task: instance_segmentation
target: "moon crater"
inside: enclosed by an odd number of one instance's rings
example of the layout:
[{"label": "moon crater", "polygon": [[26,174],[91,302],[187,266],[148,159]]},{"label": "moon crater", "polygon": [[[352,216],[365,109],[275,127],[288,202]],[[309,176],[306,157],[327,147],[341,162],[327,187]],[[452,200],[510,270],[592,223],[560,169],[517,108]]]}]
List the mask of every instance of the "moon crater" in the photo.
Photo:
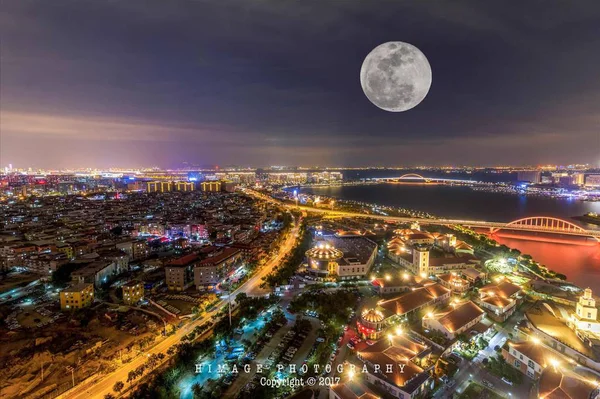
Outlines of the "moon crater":
[{"label": "moon crater", "polygon": [[424,54],[417,48],[410,44],[402,42],[388,42],[378,46],[369,53],[363,62],[360,75],[361,85],[366,96],[376,106],[384,110],[392,112],[402,112],[413,108],[425,98],[430,88],[432,80],[432,74],[430,65]]}]

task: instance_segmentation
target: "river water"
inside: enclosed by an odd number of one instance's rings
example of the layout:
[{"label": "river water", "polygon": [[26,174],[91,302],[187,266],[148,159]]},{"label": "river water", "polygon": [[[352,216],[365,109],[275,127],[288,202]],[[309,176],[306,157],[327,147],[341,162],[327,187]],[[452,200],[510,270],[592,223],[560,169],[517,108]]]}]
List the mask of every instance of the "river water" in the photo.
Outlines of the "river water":
[{"label": "river water", "polygon": [[[302,192],[364,202],[408,208],[426,212],[440,217],[507,222],[530,216],[550,216],[572,221],[571,217],[590,212],[600,213],[600,202],[591,202],[545,197],[523,196],[493,192],[473,190],[469,187],[459,186],[414,184],[384,184],[301,188]],[[569,280],[582,287],[590,287],[600,295],[600,244],[587,241],[566,239],[541,241],[500,233],[493,236],[499,242],[527,254],[548,267],[567,276]],[[577,223],[589,229],[599,229],[599,226]]]}]

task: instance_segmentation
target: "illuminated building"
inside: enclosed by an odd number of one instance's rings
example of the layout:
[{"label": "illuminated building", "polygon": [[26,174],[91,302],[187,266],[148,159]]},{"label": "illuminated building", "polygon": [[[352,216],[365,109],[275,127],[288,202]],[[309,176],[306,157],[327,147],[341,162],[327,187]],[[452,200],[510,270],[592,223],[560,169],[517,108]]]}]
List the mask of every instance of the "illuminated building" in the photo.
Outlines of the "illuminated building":
[{"label": "illuminated building", "polygon": [[585,184],[585,174],[583,173],[576,173],[572,175],[572,183],[573,185],[582,186]]},{"label": "illuminated building", "polygon": [[501,322],[505,320],[513,314],[516,309],[516,305],[520,299],[521,288],[517,285],[513,284],[508,281],[503,281],[498,284],[490,284],[480,288],[479,293],[478,305],[490,311],[494,319]]},{"label": "illuminated building", "polygon": [[600,396],[600,392],[596,378],[589,378],[577,373],[576,371],[562,367],[557,367],[551,366],[545,368],[541,374],[537,384],[538,390],[538,398],[543,399],[598,399]]},{"label": "illuminated building", "polygon": [[116,244],[116,248],[124,252],[133,260],[143,259],[148,256],[148,245],[146,241],[138,239],[139,240],[128,240],[120,242]]},{"label": "illuminated building", "polygon": [[308,260],[308,272],[312,274],[324,276],[335,274],[338,266],[338,261],[343,258],[343,252],[337,249],[328,243],[322,242],[305,253]]},{"label": "illuminated building", "polygon": [[198,256],[195,254],[191,254],[172,260],[165,265],[165,279],[169,290],[176,291],[183,291],[193,284],[193,269],[199,262]]},{"label": "illuminated building", "polygon": [[[406,268],[416,275],[421,276],[430,276],[462,271],[473,266],[477,259],[473,254],[474,248],[463,241],[459,240],[452,234],[429,233],[414,229],[401,229],[394,231],[395,235],[389,242],[387,254],[388,258]],[[432,248],[435,254],[444,251],[443,256],[432,256]]]},{"label": "illuminated building", "polygon": [[328,276],[334,276],[341,280],[354,279],[366,275],[373,264],[375,260],[377,252],[377,245],[369,239],[362,237],[347,236],[343,238],[331,236],[325,241],[321,241],[313,248],[306,252],[306,256],[308,260],[308,272],[321,277]]},{"label": "illuminated building", "polygon": [[27,258],[22,261],[22,265],[30,272],[47,276],[50,275],[63,265],[68,263],[69,259],[63,254],[44,254],[42,255],[37,255],[31,256]]},{"label": "illuminated building", "polygon": [[221,184],[223,184],[219,181],[205,181],[201,183],[201,190],[205,192],[221,192],[222,190]]},{"label": "illuminated building", "polygon": [[235,182],[231,181],[223,181],[221,186],[222,190],[222,191],[232,193],[230,192],[234,192],[236,189],[237,185]]},{"label": "illuminated building", "polygon": [[590,174],[592,175],[588,175],[585,179],[585,185],[589,187],[600,187],[600,174]]},{"label": "illuminated building", "polygon": [[430,275],[429,270],[429,248],[422,246],[418,246],[413,249],[413,273],[420,275],[424,275],[428,276]]},{"label": "illuminated building", "polygon": [[329,387],[329,399],[379,399],[379,395],[377,395],[369,388],[365,385],[359,381],[347,380],[348,381],[341,382],[337,384],[334,384]]},{"label": "illuminated building", "polygon": [[419,276],[414,276],[405,272],[401,275],[395,274],[384,277],[371,280],[372,288],[379,296],[387,296],[392,294],[396,294],[409,291],[413,288],[421,288],[420,284],[424,279]]},{"label": "illuminated building", "polygon": [[378,304],[386,317],[407,317],[426,308],[444,304],[449,301],[452,291],[438,283],[434,283],[421,288],[417,288],[392,299],[381,301]]},{"label": "illuminated building", "polygon": [[[123,264],[120,262],[108,260],[99,260],[93,262],[86,266],[70,274],[73,282],[82,283],[92,283],[95,287],[99,287],[104,283],[108,282],[109,278],[119,273]],[[126,258],[126,254],[122,256]]]},{"label": "illuminated building", "polygon": [[423,328],[437,331],[444,335],[447,339],[454,340],[459,335],[465,333],[473,328],[479,332],[480,329],[475,326],[484,318],[485,311],[471,301],[458,305],[453,309],[448,312],[428,315],[422,319],[422,324]]},{"label": "illuminated building", "polygon": [[194,191],[195,189],[195,183],[193,182],[177,181],[179,182],[174,182],[174,185],[175,191],[185,191],[183,192],[190,191]]},{"label": "illuminated building", "polygon": [[584,335],[591,334],[595,335],[600,334],[600,322],[598,319],[598,311],[595,299],[590,288],[586,288],[583,295],[579,297],[576,307],[576,311],[572,313],[567,325],[577,333]]},{"label": "illuminated building", "polygon": [[411,399],[427,397],[427,390],[432,387],[432,377],[424,367],[429,363],[432,349],[409,338],[406,334],[393,336],[381,338],[371,346],[367,346],[364,350],[358,351],[356,355],[363,365],[357,366],[357,370],[362,370],[363,366],[367,369],[366,373],[361,373],[365,380],[378,390],[385,392],[384,397]]},{"label": "illuminated building", "polygon": [[451,289],[454,293],[462,293],[468,290],[470,286],[470,284],[467,280],[462,278],[455,273],[446,273],[448,274],[439,275],[438,278],[440,283],[447,288]]},{"label": "illuminated building", "polygon": [[60,304],[62,310],[80,309],[91,305],[94,300],[94,288],[93,284],[85,283],[79,283],[65,289],[60,292]]},{"label": "illuminated building", "polygon": [[65,255],[68,259],[72,259],[73,257],[73,248],[70,244],[64,243],[57,243],[56,246],[56,250],[61,253],[65,254]]},{"label": "illuminated building", "polygon": [[125,304],[129,305],[133,305],[138,303],[144,296],[144,284],[141,282],[132,281],[125,283],[122,287],[123,300]]},{"label": "illuminated building", "polygon": [[376,340],[381,338],[383,332],[385,316],[384,317],[383,313],[375,309],[366,309],[361,315],[359,319],[356,323],[358,332],[362,338]]},{"label": "illuminated building", "polygon": [[153,181],[147,183],[147,191],[148,193],[157,192],[168,192],[172,191],[172,187],[173,187],[172,183],[168,181]]},{"label": "illuminated building", "polygon": [[549,352],[541,343],[530,340],[519,342],[515,342],[508,340],[502,349],[502,355],[506,361],[506,362],[526,375],[530,378],[535,379],[539,378],[544,368],[549,365]]},{"label": "illuminated building", "polygon": [[238,264],[242,256],[242,250],[235,248],[226,248],[215,252],[205,259],[202,260],[194,269],[194,282],[198,290],[205,289],[210,289],[220,282],[220,280],[230,274]]},{"label": "illuminated building", "polygon": [[537,170],[522,170],[524,171],[519,171],[517,176],[517,180],[521,182],[527,182],[535,184],[537,184],[541,182],[541,171]]}]

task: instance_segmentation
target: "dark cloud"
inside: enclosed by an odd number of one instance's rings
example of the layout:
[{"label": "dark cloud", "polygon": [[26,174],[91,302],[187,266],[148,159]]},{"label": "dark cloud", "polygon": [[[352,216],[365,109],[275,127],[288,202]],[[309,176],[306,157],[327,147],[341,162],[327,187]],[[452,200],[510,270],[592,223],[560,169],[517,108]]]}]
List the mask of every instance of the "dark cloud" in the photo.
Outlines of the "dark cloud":
[{"label": "dark cloud", "polygon": [[[534,1],[509,3],[483,0],[461,2],[337,1],[309,0],[294,2],[274,0],[170,1],[21,1],[4,1],[0,10],[0,101],[1,123],[0,162],[36,166],[178,165],[184,162],[257,165],[305,163],[322,165],[492,163],[599,162],[600,145],[600,80],[597,73],[600,62],[600,3],[594,1],[570,2]],[[396,40],[414,44],[425,53],[433,70],[433,82],[428,97],[417,107],[405,113],[387,113],[372,105],[363,93],[358,78],[363,58],[380,43]]]}]

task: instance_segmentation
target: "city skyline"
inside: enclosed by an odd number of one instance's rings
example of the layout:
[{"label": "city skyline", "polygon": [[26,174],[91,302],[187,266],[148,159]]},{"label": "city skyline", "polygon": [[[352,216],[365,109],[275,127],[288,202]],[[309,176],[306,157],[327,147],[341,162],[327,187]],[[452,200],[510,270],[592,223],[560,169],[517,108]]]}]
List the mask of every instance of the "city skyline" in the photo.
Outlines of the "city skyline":
[{"label": "city skyline", "polygon": [[[591,1],[567,6],[524,4],[517,10],[482,1],[458,5],[379,2],[375,4],[306,2],[295,4],[264,2],[257,4],[198,2],[135,4],[99,4],[66,2],[59,6],[36,1],[5,3],[0,13],[1,59],[0,123],[0,164],[41,168],[91,168],[156,166],[177,169],[187,164],[268,166],[277,165],[365,166],[370,165],[523,165],[588,163],[597,167],[600,142],[598,113],[599,87],[596,70],[600,45],[600,7]],[[420,47],[431,63],[433,82],[425,101],[411,111],[392,115],[373,107],[359,87],[360,64],[375,46],[395,39]]]}]

